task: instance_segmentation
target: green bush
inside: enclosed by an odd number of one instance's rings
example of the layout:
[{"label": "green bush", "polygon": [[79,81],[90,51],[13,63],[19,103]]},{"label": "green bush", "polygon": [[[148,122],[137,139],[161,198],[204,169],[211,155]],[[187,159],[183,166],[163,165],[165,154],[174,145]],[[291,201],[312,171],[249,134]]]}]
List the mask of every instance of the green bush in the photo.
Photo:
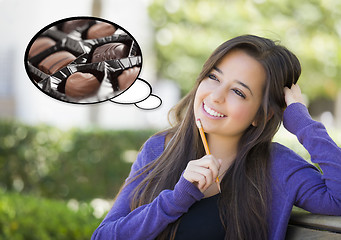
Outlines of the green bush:
[{"label": "green bush", "polygon": [[0,190],[0,239],[23,240],[33,240],[37,239],[52,240],[60,240],[64,239],[70,240],[75,239],[80,240],[85,239],[89,240],[93,232],[98,226],[101,221],[93,216],[93,209],[89,204],[85,203],[80,204],[78,210],[71,210],[65,202],[61,201],[44,199],[26,195],[21,195],[18,193],[10,193]]},{"label": "green bush", "polygon": [[113,198],[130,171],[131,163],[136,157],[137,153],[144,142],[156,130],[122,130],[118,131],[97,129],[86,130],[82,129],[75,129],[63,131],[54,127],[42,125],[36,126],[29,126],[17,122],[5,121],[0,121],[0,166],[2,170],[0,176],[0,187],[9,191],[14,191],[28,193],[50,198],[89,200],[96,197],[103,198]]}]

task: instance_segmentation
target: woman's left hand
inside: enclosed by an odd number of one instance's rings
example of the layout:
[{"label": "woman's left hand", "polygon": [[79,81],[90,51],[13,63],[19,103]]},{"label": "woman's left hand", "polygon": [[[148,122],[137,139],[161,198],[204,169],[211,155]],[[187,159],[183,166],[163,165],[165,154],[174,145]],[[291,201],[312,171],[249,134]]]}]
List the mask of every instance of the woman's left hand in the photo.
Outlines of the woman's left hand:
[{"label": "woman's left hand", "polygon": [[285,100],[288,107],[290,104],[298,102],[303,104],[305,105],[303,96],[301,92],[300,87],[297,85],[293,84],[290,89],[287,87],[284,88]]}]

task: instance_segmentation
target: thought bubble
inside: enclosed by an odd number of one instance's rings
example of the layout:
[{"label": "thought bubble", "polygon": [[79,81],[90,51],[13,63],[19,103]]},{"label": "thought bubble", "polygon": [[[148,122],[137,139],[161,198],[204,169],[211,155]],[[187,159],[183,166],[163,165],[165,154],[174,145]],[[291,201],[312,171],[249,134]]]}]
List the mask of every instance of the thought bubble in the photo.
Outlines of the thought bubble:
[{"label": "thought bubble", "polygon": [[145,80],[138,78],[131,87],[124,92],[118,96],[110,100],[111,101],[115,103],[127,104],[131,104],[140,102],[144,100],[150,96],[152,89],[151,87]]},{"label": "thought bubble", "polygon": [[151,94],[148,98],[140,102],[133,104],[139,108],[147,110],[155,109],[159,107],[162,103],[162,100],[157,96],[153,94]]},{"label": "thought bubble", "polygon": [[142,56],[140,47],[133,36],[122,27],[116,24],[103,19],[92,17],[75,17],[60,20],[50,24],[38,32],[29,43],[26,49],[25,56],[25,65],[26,71],[33,84],[44,93],[51,97],[68,103],[85,104],[90,104],[103,102],[109,100],[115,103],[131,104],[146,100],[151,94],[151,86],[143,79],[136,80],[142,68]]},{"label": "thought bubble", "polygon": [[140,78],[137,78],[133,85],[123,93],[116,97],[110,100],[111,101],[115,103],[124,104],[133,104],[137,107],[142,109],[149,110],[154,109],[158,107],[162,104],[162,100],[158,97],[156,95],[152,94],[152,89],[148,82]]}]

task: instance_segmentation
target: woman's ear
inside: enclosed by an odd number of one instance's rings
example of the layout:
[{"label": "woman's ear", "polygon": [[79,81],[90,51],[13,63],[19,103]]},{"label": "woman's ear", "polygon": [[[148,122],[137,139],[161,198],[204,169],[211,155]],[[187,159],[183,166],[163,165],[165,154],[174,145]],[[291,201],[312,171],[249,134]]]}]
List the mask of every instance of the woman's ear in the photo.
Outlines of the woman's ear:
[{"label": "woman's ear", "polygon": [[273,110],[270,110],[267,117],[267,121],[268,121],[272,118],[274,114]]},{"label": "woman's ear", "polygon": [[[272,118],[274,114],[272,110],[268,113],[268,115],[266,121],[267,122]],[[254,120],[251,125],[255,127],[257,127],[258,124],[256,120]]]}]

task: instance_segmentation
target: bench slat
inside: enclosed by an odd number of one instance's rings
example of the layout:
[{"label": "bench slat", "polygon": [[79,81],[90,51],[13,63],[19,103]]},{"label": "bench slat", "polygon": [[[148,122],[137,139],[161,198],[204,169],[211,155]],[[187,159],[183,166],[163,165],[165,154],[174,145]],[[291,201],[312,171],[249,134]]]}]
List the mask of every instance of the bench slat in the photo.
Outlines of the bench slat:
[{"label": "bench slat", "polygon": [[292,212],[289,224],[293,225],[297,225],[305,227],[312,228],[320,230],[326,230],[341,233],[341,216],[335,216],[321,215],[309,213],[299,212]]},{"label": "bench slat", "polygon": [[289,224],[287,229],[286,240],[319,240],[323,239],[328,240],[339,240],[341,239],[341,235],[336,233],[326,231],[322,231],[291,225]]}]

